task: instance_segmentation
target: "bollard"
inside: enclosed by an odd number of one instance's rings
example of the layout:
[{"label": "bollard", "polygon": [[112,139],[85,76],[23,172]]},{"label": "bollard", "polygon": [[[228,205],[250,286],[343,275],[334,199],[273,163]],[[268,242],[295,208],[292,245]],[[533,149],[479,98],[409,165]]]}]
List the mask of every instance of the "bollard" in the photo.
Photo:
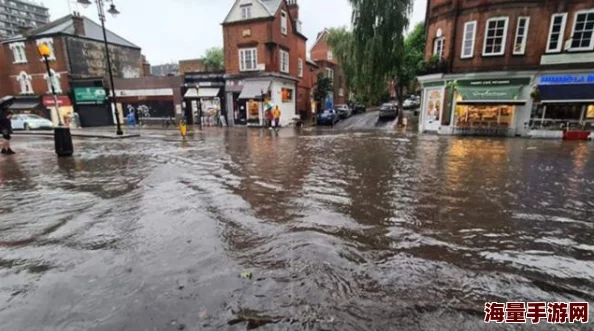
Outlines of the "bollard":
[{"label": "bollard", "polygon": [[73,146],[71,133],[69,128],[61,126],[54,129],[55,150],[56,154],[60,157],[69,157],[73,155]]}]

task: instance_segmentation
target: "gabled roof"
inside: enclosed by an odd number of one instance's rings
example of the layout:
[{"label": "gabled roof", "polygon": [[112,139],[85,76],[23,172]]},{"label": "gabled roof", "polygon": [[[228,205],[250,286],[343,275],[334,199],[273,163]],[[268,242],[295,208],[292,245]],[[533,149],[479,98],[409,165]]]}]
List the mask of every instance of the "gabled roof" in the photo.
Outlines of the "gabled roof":
[{"label": "gabled roof", "polygon": [[[266,14],[262,15],[254,14],[254,10],[252,13],[253,16],[252,19],[259,18],[271,17],[275,16],[283,0],[252,0],[252,4],[253,4],[263,9],[260,11]],[[240,21],[236,19],[232,19],[232,14],[236,8],[241,6],[245,1],[240,0],[236,0],[234,4],[222,24]]]},{"label": "gabled roof", "polygon": [[318,33],[316,40],[310,49],[310,51],[322,40],[325,35],[329,34],[330,31],[326,28],[324,30]]},{"label": "gabled roof", "polygon": [[272,16],[274,16],[278,10],[283,0],[257,0],[260,2],[267,8],[271,15]]},{"label": "gabled roof", "polygon": [[[4,41],[4,43],[14,41],[23,40],[27,38],[34,38],[59,34],[63,34],[74,35],[75,33],[73,18],[73,15],[68,15],[53,21],[45,25],[29,30],[22,34],[10,38]],[[101,25],[86,17],[82,16],[85,32],[85,38],[103,42],[103,34]],[[106,29],[108,43],[134,48],[141,48],[134,44],[114,33]]]}]

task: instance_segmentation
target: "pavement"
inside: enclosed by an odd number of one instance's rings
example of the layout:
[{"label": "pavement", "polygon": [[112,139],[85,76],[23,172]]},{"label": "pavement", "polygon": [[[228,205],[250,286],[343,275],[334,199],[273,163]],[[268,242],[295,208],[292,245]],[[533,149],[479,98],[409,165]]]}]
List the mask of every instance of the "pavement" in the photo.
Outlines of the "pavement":
[{"label": "pavement", "polygon": [[[72,137],[83,138],[93,138],[116,139],[124,139],[131,138],[140,137],[141,133],[137,130],[129,130],[131,131],[124,130],[124,135],[117,135],[115,132],[115,128],[109,127],[102,127],[98,128],[71,129],[71,133]],[[31,136],[54,136],[54,130],[31,130],[29,131],[15,131],[12,133],[16,135]]]}]

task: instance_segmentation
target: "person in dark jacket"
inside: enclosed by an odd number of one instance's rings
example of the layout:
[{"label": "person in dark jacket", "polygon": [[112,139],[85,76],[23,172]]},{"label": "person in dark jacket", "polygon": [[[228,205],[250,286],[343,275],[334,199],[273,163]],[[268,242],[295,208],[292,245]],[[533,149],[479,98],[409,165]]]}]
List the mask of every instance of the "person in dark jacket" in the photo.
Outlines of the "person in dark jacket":
[{"label": "person in dark jacket", "polygon": [[12,112],[9,110],[2,110],[0,116],[0,134],[2,135],[1,154],[6,155],[12,155],[16,153],[11,149],[10,144],[12,129],[11,122],[12,116]]}]

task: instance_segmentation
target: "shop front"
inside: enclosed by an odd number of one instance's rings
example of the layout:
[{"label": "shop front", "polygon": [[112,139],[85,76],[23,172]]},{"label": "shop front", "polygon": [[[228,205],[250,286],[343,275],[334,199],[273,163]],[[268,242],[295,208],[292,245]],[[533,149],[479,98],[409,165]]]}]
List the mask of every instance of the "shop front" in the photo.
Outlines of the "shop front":
[{"label": "shop front", "polygon": [[51,120],[51,115],[49,111],[42,105],[40,96],[17,96],[10,107],[11,111],[16,114],[34,114]]},{"label": "shop front", "polygon": [[42,103],[45,108],[47,113],[52,114],[51,117],[54,126],[58,126],[58,118],[56,115],[56,99],[58,103],[58,107],[57,107],[61,122],[65,126],[70,127],[73,117],[73,106],[71,101],[68,96],[57,96],[55,100],[53,96],[42,96]]},{"label": "shop front", "polygon": [[230,117],[227,109],[225,106],[225,82],[223,73],[187,73],[184,78],[184,101],[186,118],[188,118],[190,123],[194,123],[209,126],[227,125]]},{"label": "shop front", "polygon": [[543,75],[537,77],[537,84],[532,92],[534,103],[529,124],[530,136],[538,138],[559,138],[571,140],[586,140],[594,130],[594,72],[588,73],[571,73]]},{"label": "shop front", "polygon": [[514,78],[504,79],[499,78],[495,79],[477,79],[471,80],[465,79],[442,81],[425,85],[424,90],[420,126],[420,132],[436,132],[440,134],[488,136],[512,136],[524,134],[524,124],[529,116],[530,102],[528,85],[532,82],[530,78]]}]

